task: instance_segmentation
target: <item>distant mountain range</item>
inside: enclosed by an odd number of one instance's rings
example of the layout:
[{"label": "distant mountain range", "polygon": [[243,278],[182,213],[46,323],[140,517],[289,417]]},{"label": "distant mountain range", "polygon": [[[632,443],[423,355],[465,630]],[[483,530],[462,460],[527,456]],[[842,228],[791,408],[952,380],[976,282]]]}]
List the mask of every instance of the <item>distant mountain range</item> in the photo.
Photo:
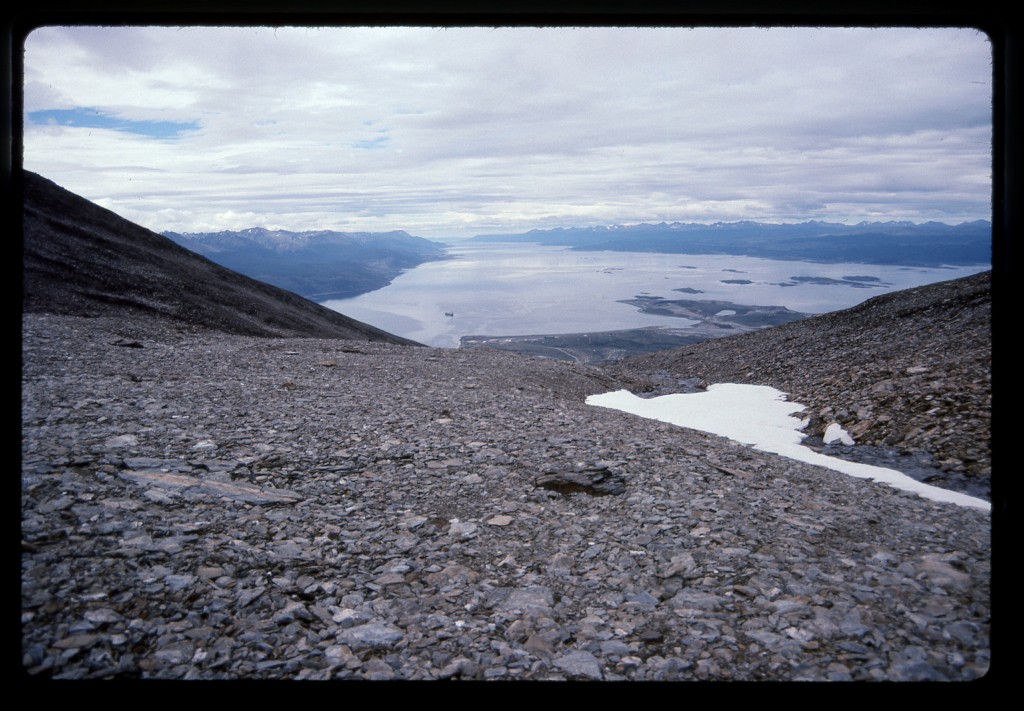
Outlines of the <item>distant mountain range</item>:
[{"label": "distant mountain range", "polygon": [[255,227],[243,230],[206,233],[188,233],[162,232],[165,237],[225,267],[318,301],[351,297],[384,287],[403,271],[426,262],[445,258],[445,245],[399,231],[380,233],[321,231],[292,232]]},{"label": "distant mountain range", "polygon": [[570,247],[576,250],[649,252],[691,254],[728,254],[784,260],[925,266],[992,264],[992,225],[989,221],[978,220],[953,226],[937,222],[918,224],[907,222],[863,222],[853,225],[815,221],[792,224],[773,224],[748,221],[710,224],[668,223],[541,230],[532,230],[526,233],[481,235],[471,238],[469,242],[517,242]]}]

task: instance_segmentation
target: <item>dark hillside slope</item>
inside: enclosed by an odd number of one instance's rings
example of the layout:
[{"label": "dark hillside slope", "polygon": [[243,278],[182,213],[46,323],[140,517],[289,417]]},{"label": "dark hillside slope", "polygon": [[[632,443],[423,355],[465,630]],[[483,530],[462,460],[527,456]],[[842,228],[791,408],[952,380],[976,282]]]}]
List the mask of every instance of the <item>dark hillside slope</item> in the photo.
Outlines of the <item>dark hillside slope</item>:
[{"label": "dark hillside slope", "polygon": [[820,435],[830,422],[839,422],[859,443],[930,452],[945,471],[986,480],[990,477],[991,377],[992,342],[991,325],[991,271],[972,276],[879,296],[850,309],[829,313],[757,332],[705,342],[696,345],[628,359],[607,368],[615,374],[642,381],[660,373],[662,378],[700,378],[706,383],[732,382],[770,385],[789,394],[789,399],[808,405],[809,433]]},{"label": "dark hillside slope", "polygon": [[160,236],[80,197],[31,172],[24,171],[24,215],[23,308],[24,312],[84,316],[125,317],[129,316],[168,319],[179,324],[242,335],[276,337],[316,337],[409,344],[413,343],[349,318],[285,290],[255,280],[222,267]]}]

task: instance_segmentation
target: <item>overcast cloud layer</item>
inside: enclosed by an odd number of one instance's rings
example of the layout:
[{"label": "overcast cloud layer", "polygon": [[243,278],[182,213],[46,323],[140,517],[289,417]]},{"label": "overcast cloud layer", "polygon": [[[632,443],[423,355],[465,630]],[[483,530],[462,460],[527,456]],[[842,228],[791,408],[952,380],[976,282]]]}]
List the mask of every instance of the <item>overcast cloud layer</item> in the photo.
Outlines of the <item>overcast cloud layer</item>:
[{"label": "overcast cloud layer", "polygon": [[986,36],[972,29],[464,28],[52,28],[36,29],[26,40],[24,167],[156,231],[208,231],[262,226],[281,229],[404,230],[437,239],[541,228],[666,221],[936,220],[950,223],[991,218],[992,51]]}]

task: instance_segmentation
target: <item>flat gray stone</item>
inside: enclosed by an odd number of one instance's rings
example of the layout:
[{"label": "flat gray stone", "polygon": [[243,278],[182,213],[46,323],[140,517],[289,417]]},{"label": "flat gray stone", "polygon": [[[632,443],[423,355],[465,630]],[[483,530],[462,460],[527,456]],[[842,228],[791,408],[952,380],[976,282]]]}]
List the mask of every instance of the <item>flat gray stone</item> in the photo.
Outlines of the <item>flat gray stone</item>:
[{"label": "flat gray stone", "polygon": [[301,496],[294,492],[283,490],[267,490],[253,485],[200,479],[191,476],[160,472],[127,470],[117,474],[123,479],[135,483],[165,488],[173,491],[188,490],[212,496],[224,497],[237,501],[256,505],[289,504],[301,500]]},{"label": "flat gray stone", "polygon": [[574,650],[565,655],[558,657],[553,660],[554,665],[572,677],[594,680],[601,680],[603,677],[600,664],[597,658],[589,652],[581,650]]},{"label": "flat gray stone", "polygon": [[356,649],[378,649],[391,647],[404,637],[404,631],[390,624],[379,622],[371,622],[342,630],[338,635],[338,640]]},{"label": "flat gray stone", "polygon": [[516,610],[526,612],[549,612],[553,603],[553,593],[548,587],[537,587],[506,589],[502,591],[498,591],[500,599],[496,606],[500,609],[507,610]]}]

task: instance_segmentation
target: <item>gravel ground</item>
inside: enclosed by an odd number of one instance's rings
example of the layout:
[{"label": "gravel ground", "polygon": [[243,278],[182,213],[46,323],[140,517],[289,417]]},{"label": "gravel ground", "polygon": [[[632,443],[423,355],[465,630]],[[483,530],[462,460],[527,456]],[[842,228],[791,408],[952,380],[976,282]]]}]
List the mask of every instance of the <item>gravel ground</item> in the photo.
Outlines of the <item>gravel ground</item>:
[{"label": "gravel ground", "polygon": [[165,328],[159,322],[26,314],[23,323],[22,420],[22,664],[27,676],[63,678],[241,679],[966,680],[982,677],[990,667],[990,517],[981,511],[944,504],[761,452],[715,437],[583,404],[586,395],[624,387],[615,375],[590,367],[482,350],[460,351],[339,340],[259,338]]}]

